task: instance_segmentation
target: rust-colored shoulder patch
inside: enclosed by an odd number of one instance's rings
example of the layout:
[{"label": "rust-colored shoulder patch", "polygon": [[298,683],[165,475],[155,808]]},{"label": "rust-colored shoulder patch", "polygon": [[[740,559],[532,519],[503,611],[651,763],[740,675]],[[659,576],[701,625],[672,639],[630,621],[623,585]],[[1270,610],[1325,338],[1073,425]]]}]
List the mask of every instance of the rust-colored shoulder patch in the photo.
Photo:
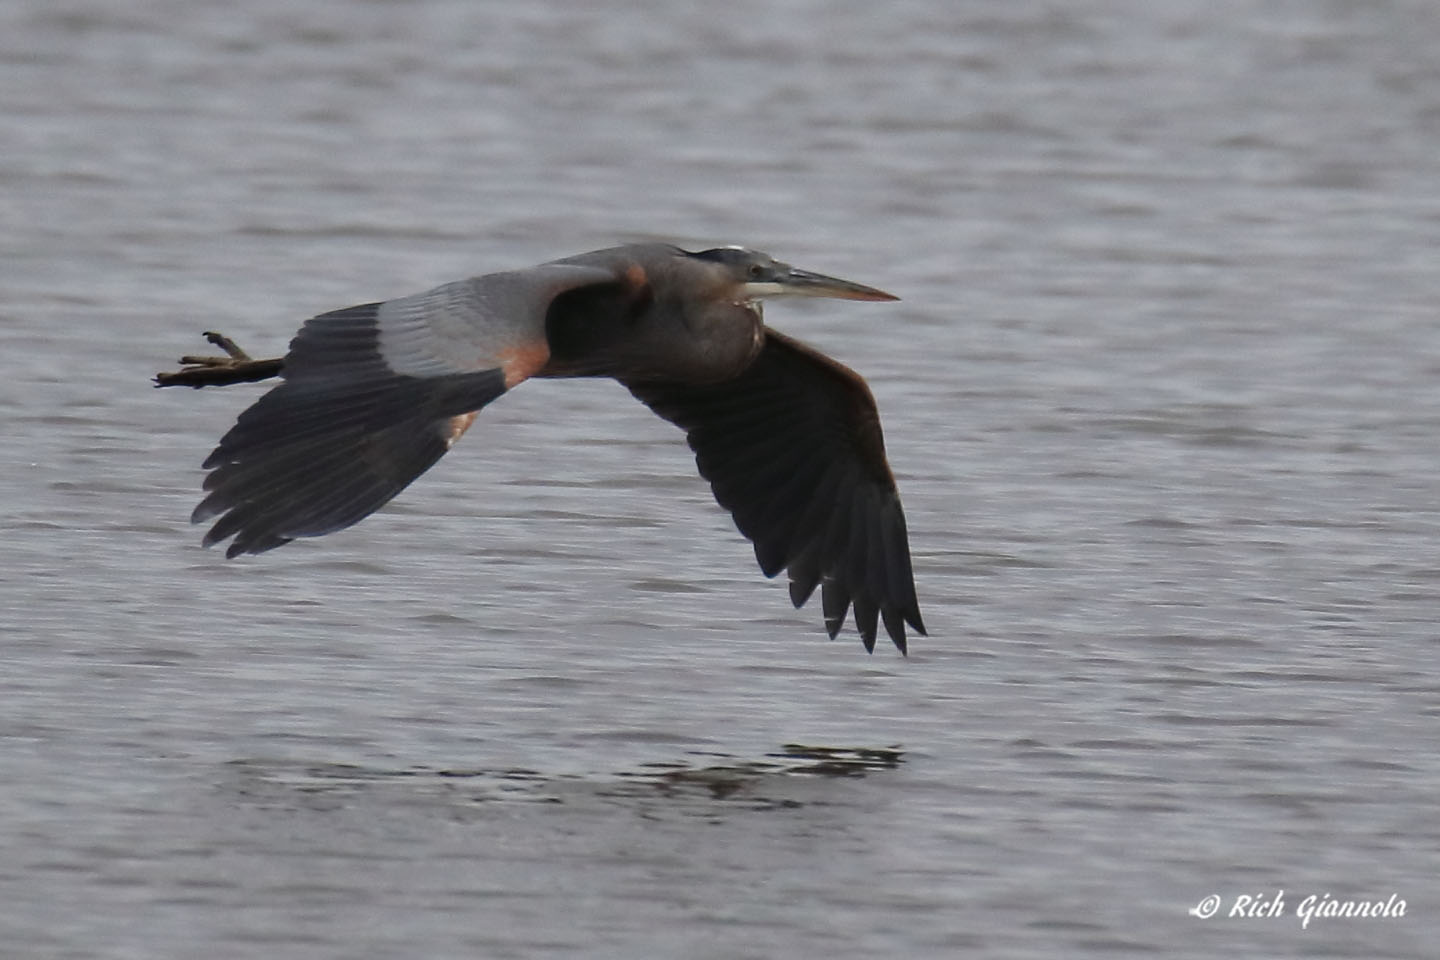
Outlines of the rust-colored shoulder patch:
[{"label": "rust-colored shoulder patch", "polygon": [[637,290],[645,286],[648,282],[648,277],[643,267],[637,263],[633,263],[625,270],[625,280],[631,287]]},{"label": "rust-colored shoulder patch", "polygon": [[455,416],[449,419],[444,439],[447,449],[451,448],[469,428],[476,418],[478,411]]},{"label": "rust-colored shoulder patch", "polygon": [[542,339],[499,351],[498,356],[504,377],[505,388],[510,389],[539,372],[546,364],[550,357],[550,351],[546,343]]}]

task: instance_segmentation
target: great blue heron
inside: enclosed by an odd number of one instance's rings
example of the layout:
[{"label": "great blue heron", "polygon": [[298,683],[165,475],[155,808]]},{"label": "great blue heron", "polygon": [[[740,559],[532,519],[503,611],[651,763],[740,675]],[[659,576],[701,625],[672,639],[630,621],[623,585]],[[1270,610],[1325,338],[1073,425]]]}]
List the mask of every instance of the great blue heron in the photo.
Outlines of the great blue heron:
[{"label": "great blue heron", "polygon": [[[320,536],[355,524],[394,497],[456,443],[484,406],[529,377],[613,376],[660,416],[685,429],[702,475],[753,547],[766,577],[788,569],[791,599],[798,609],[820,585],[825,624],[833,639],[852,605],[865,648],[873,651],[878,617],[899,650],[906,651],[905,623],[925,634],[915,592],[905,523],[872,394],[858,373],[762,323],[760,300],[787,295],[878,301],[897,299],[877,289],[791,267],[757,251],[730,246],[693,253],[665,244],[636,244],[591,252],[525,269],[448,283],[422,294],[320,314],[303,324],[283,360],[252,361],[247,380],[280,374],[285,380],[243,412],[206,461],[205,496],[191,522],[216,521],[203,539],[206,546],[234,537],[226,556],[267,551],[297,538]],[[160,383],[200,383],[182,373],[160,377]]]}]

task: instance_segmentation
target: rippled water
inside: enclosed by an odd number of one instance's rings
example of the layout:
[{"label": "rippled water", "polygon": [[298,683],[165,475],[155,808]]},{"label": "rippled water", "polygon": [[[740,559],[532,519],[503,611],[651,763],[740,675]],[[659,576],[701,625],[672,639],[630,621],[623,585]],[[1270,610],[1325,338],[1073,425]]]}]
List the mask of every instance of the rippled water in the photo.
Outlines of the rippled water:
[{"label": "rippled water", "polygon": [[[0,951],[26,957],[778,957],[1431,956],[1437,934],[1440,432],[1440,168],[1440,22],[1430,4],[1211,2],[785,4],[201,3],[73,1],[0,7],[0,396],[6,426],[0,473]],[[863,370],[877,393],[909,518],[928,639],[866,657],[853,633],[827,643],[816,610],[792,611],[698,479],[681,436],[609,383],[531,383],[490,408],[456,451],[383,514],[339,535],[235,563],[197,546],[198,461],[260,386],[199,393],[150,390],[146,379],[217,327],[258,353],[277,351],[308,314],[650,235],[761,247],[800,265],[895,290],[902,304],[775,304],[767,319]],[[1298,921],[1302,897],[1385,899],[1407,900],[1403,918]],[[1203,900],[1284,892],[1286,917],[1201,919],[1186,913]]]}]

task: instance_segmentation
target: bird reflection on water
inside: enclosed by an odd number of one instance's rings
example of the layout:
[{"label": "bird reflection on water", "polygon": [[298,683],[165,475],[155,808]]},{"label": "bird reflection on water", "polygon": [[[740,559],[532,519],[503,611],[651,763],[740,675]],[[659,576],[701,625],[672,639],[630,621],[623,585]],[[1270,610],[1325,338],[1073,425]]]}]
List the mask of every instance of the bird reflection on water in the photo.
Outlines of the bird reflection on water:
[{"label": "bird reflection on water", "polygon": [[805,805],[805,801],[785,796],[787,786],[806,779],[859,778],[897,769],[905,758],[902,747],[832,746],[788,744],[760,758],[744,758],[722,753],[691,751],[684,760],[645,762],[632,769],[603,774],[549,773],[527,768],[434,768],[421,766],[393,769],[347,764],[306,763],[257,759],[237,760],[229,763],[231,789],[253,803],[320,810],[337,809],[359,801],[372,791],[400,787],[416,801],[441,802],[451,810],[498,802],[566,804],[593,800],[625,802],[659,798],[681,803],[718,801],[755,810],[791,808]]}]

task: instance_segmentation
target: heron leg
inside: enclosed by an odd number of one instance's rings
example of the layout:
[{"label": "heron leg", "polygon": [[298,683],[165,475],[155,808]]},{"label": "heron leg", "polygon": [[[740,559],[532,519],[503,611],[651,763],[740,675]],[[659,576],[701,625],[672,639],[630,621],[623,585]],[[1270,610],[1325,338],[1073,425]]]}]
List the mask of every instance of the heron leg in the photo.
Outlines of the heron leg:
[{"label": "heron leg", "polygon": [[243,382],[253,382],[278,376],[283,369],[283,358],[254,359],[228,336],[208,330],[204,335],[207,341],[225,351],[225,356],[184,355],[179,360],[182,370],[158,373],[154,378],[155,386],[188,386],[196,388],[207,386],[220,386]]}]

